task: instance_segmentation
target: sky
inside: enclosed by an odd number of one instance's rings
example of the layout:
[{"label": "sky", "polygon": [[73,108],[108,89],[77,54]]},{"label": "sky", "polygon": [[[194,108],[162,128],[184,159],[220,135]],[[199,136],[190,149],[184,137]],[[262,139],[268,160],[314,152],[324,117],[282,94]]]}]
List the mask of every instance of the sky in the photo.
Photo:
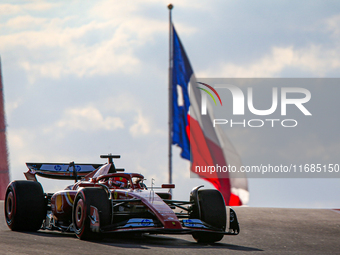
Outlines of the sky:
[{"label": "sky", "polygon": [[[105,163],[98,155],[110,153],[122,155],[115,165],[129,172],[143,173],[149,185],[153,177],[156,184],[167,183],[168,105],[168,1],[145,0],[127,1],[0,1],[0,51],[4,89],[11,180],[24,179],[25,162],[52,162]],[[336,1],[210,1],[183,1],[173,1],[173,20],[197,77],[212,78],[335,78],[340,75],[340,3]],[[305,208],[339,208],[340,179],[275,179],[258,178],[249,180],[250,206]],[[208,188],[212,187],[207,181],[190,178],[189,163],[179,157],[180,150],[174,147],[174,198],[187,200],[192,187],[203,184]],[[228,135],[244,162],[250,162],[255,155],[241,143],[236,131]],[[331,163],[338,158],[340,142],[335,138],[332,143],[322,144],[324,153],[332,152]],[[41,179],[46,192],[54,192],[66,186],[62,181],[47,181]],[[334,111],[329,113],[327,127],[340,120]],[[324,96],[337,107],[335,92]],[[302,150],[321,143],[317,139],[312,143],[300,144]],[[258,160],[266,160],[268,155],[257,152]],[[336,129],[332,130],[325,138],[336,137]],[[270,150],[271,142],[261,144]]]}]

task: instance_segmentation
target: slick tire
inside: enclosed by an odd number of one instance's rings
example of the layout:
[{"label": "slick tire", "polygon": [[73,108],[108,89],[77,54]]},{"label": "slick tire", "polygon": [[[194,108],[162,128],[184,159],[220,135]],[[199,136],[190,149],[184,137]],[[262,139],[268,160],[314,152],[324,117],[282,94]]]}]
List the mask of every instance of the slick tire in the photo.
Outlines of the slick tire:
[{"label": "slick tire", "polygon": [[4,206],[6,222],[9,228],[14,231],[36,231],[40,229],[43,221],[46,216],[47,208],[45,197],[42,186],[39,182],[27,181],[13,181],[7,187]]},{"label": "slick tire", "polygon": [[87,240],[98,239],[102,237],[100,233],[92,232],[90,227],[91,221],[90,216],[91,205],[97,208],[99,215],[99,221],[100,227],[102,227],[110,224],[111,218],[111,204],[108,198],[107,192],[101,188],[88,187],[90,188],[84,188],[78,191],[73,205],[72,218],[75,233],[78,238],[82,240]]},{"label": "slick tire", "polygon": [[[226,208],[224,200],[222,194],[217,190],[198,190],[198,198],[200,211],[200,215],[201,215],[200,219],[206,223],[220,230],[221,231],[225,231],[226,225]],[[224,236],[223,234],[210,233],[204,232],[197,232],[192,235],[195,240],[200,243],[212,243],[220,241]]]}]

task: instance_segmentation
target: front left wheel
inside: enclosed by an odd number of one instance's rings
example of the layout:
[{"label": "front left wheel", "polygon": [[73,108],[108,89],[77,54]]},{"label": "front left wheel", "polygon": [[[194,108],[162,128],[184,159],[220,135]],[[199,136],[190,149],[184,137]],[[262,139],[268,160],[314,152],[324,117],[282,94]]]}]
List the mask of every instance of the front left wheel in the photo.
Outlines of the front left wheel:
[{"label": "front left wheel", "polygon": [[91,206],[96,208],[98,212],[99,220],[99,227],[105,226],[110,224],[111,218],[111,205],[107,194],[105,190],[98,188],[91,187],[81,189],[77,194],[73,205],[72,218],[73,223],[74,231],[79,239],[83,240],[98,239],[102,234],[94,232],[91,228],[91,220],[96,221],[91,213]]},{"label": "front left wheel", "polygon": [[[225,231],[226,227],[226,208],[224,200],[222,194],[217,190],[212,190],[206,189],[208,190],[198,190],[198,200],[199,212],[194,212],[195,215],[200,217],[202,221],[223,232]],[[224,234],[214,233],[201,232],[197,232],[192,234],[193,238],[200,243],[212,243],[220,241],[224,236]]]}]

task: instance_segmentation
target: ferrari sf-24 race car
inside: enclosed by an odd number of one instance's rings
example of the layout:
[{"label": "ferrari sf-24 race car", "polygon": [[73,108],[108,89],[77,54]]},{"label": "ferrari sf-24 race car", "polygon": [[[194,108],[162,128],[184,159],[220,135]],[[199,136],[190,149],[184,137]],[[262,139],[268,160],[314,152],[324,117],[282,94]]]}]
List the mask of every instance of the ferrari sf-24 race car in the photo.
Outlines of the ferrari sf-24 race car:
[{"label": "ferrari sf-24 race car", "polygon": [[[174,201],[170,192],[162,192],[154,191],[161,188],[169,190],[176,186],[172,184],[163,184],[162,187],[146,186],[143,175],[136,173],[125,173],[123,169],[116,168],[113,159],[121,156],[108,154],[100,157],[109,159],[107,164],[76,164],[72,162],[68,164],[42,163],[26,163],[29,170],[25,174],[27,180],[13,181],[7,187],[5,202],[5,216],[8,227],[14,231],[58,230],[64,232],[74,232],[79,239],[94,239],[106,233],[123,233],[176,234],[191,234],[197,242],[211,243],[219,241],[226,235],[237,235],[240,231],[235,211],[231,208],[225,206],[224,198],[218,190],[209,190],[199,189],[203,186],[195,187],[191,192],[189,201]],[[37,180],[36,176],[58,179],[64,179],[75,180],[75,183],[62,190],[55,193],[44,193],[42,186]]]}]

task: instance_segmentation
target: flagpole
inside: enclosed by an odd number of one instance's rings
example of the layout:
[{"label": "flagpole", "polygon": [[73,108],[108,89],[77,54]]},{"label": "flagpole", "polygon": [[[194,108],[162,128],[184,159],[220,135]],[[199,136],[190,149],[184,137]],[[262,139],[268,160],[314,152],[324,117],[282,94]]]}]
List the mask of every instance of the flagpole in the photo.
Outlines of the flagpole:
[{"label": "flagpole", "polygon": [[[169,124],[168,130],[169,134],[168,141],[168,170],[169,172],[168,181],[170,185],[172,182],[172,128],[173,124],[172,115],[172,106],[173,102],[172,89],[172,67],[173,63],[172,40],[172,13],[173,5],[169,3],[168,7],[169,11],[169,82],[168,86],[169,100],[169,105],[168,126]],[[172,193],[172,190],[169,191]]]}]

